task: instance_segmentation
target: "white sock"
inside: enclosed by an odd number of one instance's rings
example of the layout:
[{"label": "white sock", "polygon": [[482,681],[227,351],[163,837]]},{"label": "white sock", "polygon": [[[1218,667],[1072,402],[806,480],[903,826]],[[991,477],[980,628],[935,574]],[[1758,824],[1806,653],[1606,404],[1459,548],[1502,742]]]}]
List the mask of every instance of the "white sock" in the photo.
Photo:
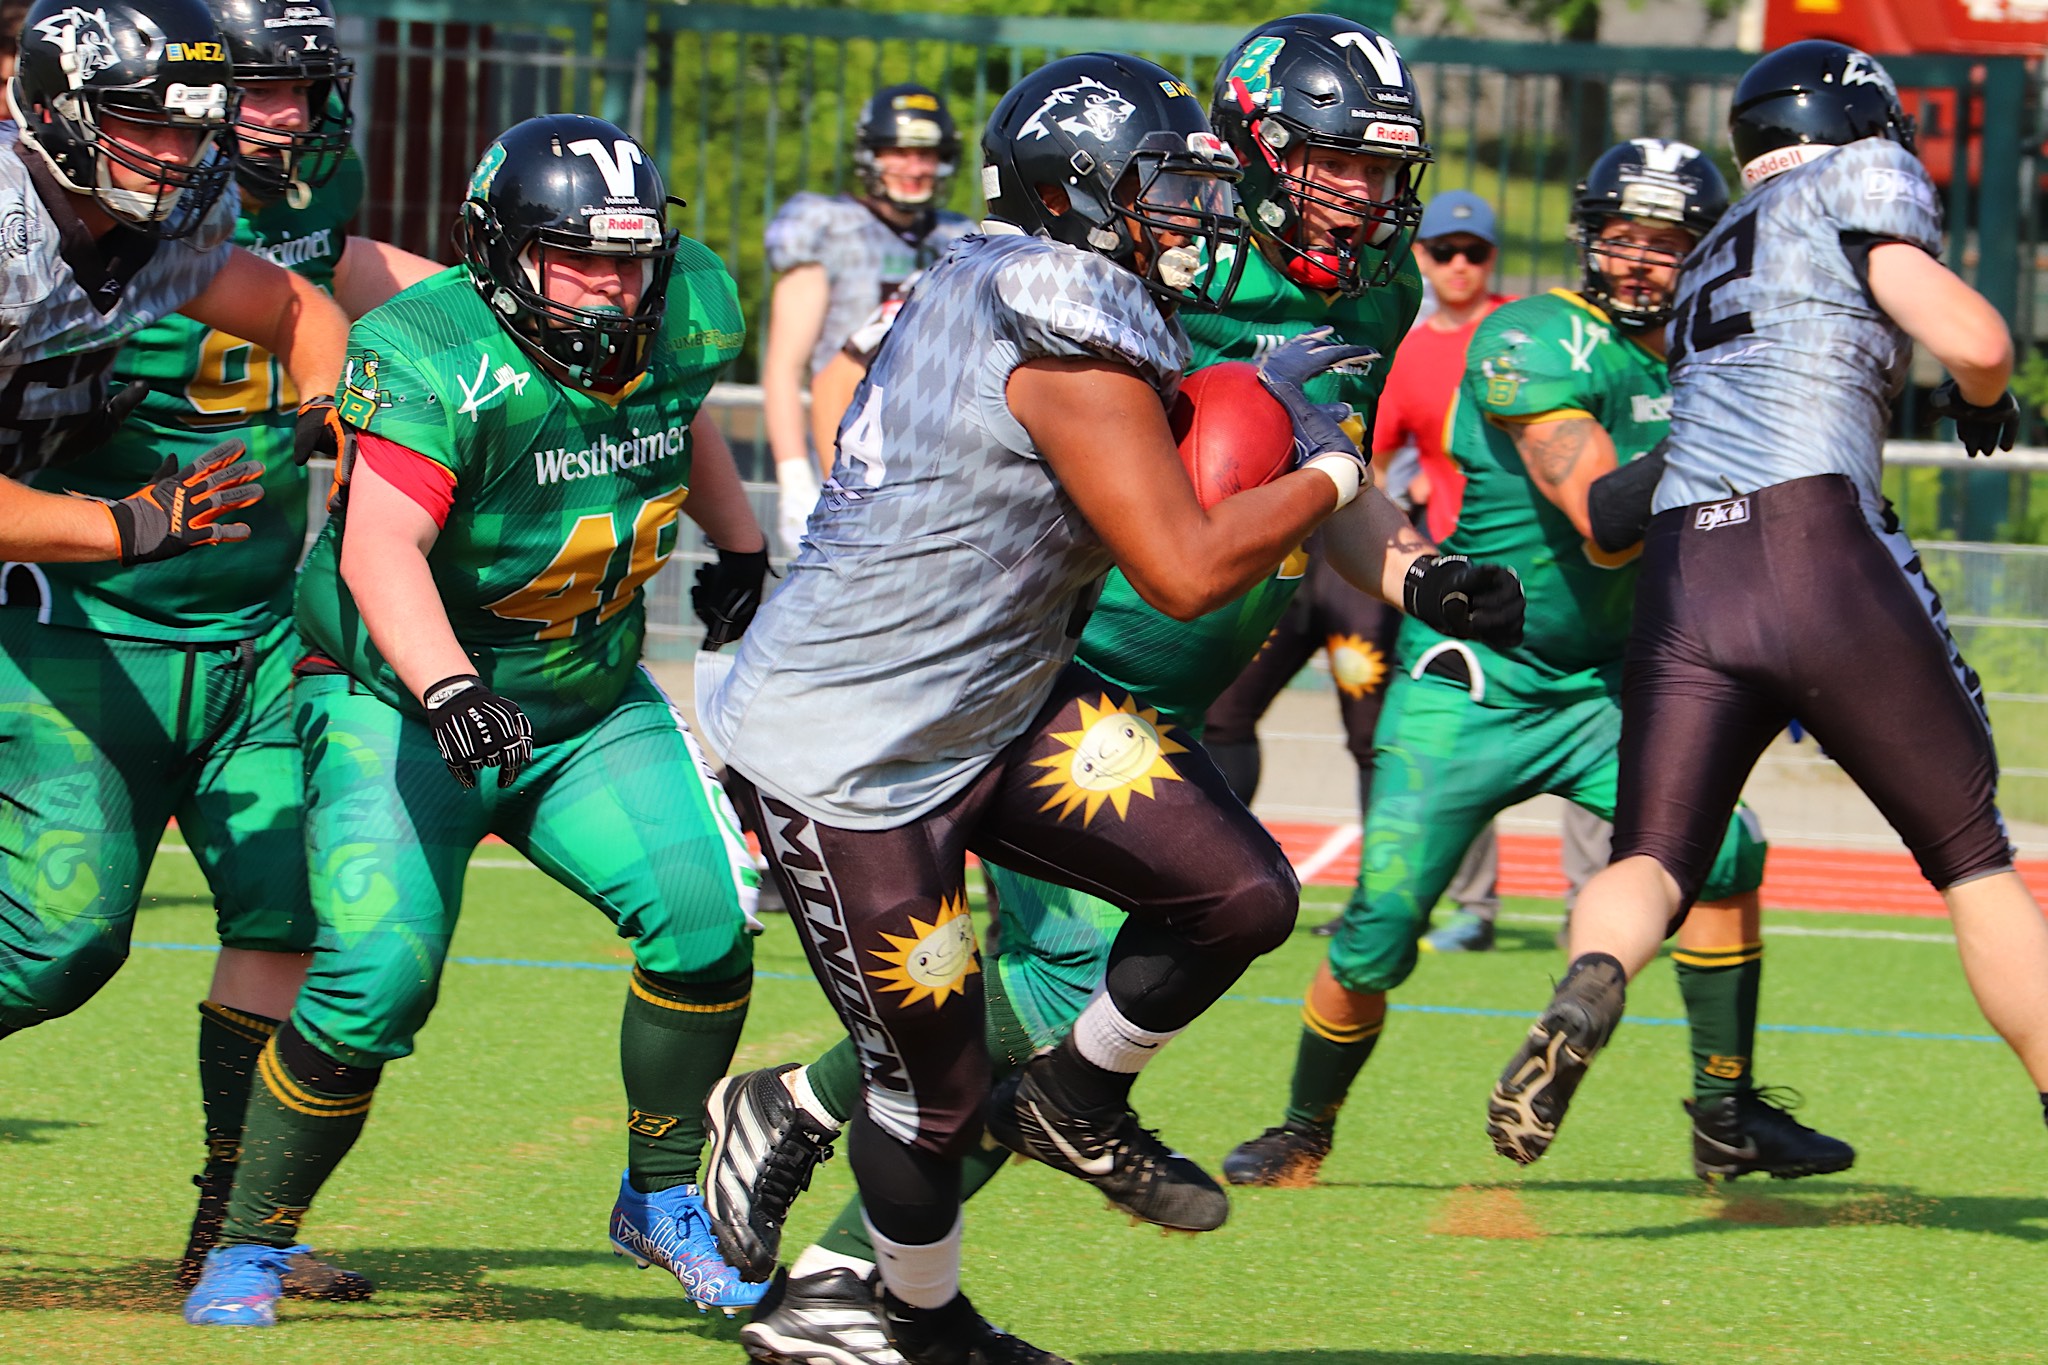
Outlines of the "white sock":
[{"label": "white sock", "polygon": [[847,1269],[864,1278],[875,1269],[875,1263],[831,1251],[817,1244],[811,1244],[802,1251],[789,1272],[791,1279],[799,1279],[837,1269]]},{"label": "white sock", "polygon": [[842,1121],[832,1116],[816,1095],[808,1080],[808,1067],[800,1067],[793,1072],[785,1073],[785,1084],[795,1102],[815,1123],[835,1133],[841,1130]]},{"label": "white sock", "polygon": [[963,1221],[958,1216],[952,1230],[937,1243],[914,1245],[895,1243],[878,1232],[863,1210],[863,1220],[877,1252],[882,1281],[888,1291],[905,1304],[929,1310],[943,1307],[959,1294]]},{"label": "white sock", "polygon": [[1123,1074],[1136,1074],[1157,1055],[1158,1050],[1182,1031],[1154,1032],[1140,1028],[1124,1017],[1111,1001],[1106,990],[1101,990],[1087,1005],[1073,1026],[1072,1037],[1077,1050],[1084,1059],[1107,1071]]}]

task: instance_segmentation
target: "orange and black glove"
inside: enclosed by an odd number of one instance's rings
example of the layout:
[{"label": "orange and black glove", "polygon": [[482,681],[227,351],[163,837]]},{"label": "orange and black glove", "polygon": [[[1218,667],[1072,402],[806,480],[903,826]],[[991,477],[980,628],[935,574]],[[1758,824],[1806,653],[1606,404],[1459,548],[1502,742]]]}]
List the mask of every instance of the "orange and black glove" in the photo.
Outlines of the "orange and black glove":
[{"label": "orange and black glove", "polygon": [[116,528],[122,564],[148,563],[171,558],[196,547],[246,539],[251,529],[244,523],[218,520],[223,514],[256,504],[265,494],[257,481],[265,471],[261,463],[241,458],[246,448],[241,440],[223,442],[183,469],[168,459],[153,482],[125,498],[104,504]]},{"label": "orange and black glove", "polygon": [[356,433],[341,418],[331,398],[319,396],[303,402],[299,409],[294,430],[294,461],[302,468],[318,457],[333,460],[333,473],[326,507],[330,515],[340,511],[357,452]]}]

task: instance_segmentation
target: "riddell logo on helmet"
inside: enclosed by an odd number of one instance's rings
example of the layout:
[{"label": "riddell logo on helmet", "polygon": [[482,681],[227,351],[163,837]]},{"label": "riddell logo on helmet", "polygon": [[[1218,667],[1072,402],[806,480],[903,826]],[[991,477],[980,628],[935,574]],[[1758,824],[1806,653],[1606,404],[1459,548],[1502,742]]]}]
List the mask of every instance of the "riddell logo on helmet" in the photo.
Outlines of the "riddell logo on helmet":
[{"label": "riddell logo on helmet", "polygon": [[1366,140],[1411,147],[1418,146],[1421,140],[1415,128],[1406,125],[1374,121],[1363,130],[1362,137]]},{"label": "riddell logo on helmet", "polygon": [[1781,172],[1809,162],[1836,149],[1833,145],[1806,144],[1784,147],[1764,154],[1746,163],[1742,169],[1742,177],[1746,186],[1753,186]]}]

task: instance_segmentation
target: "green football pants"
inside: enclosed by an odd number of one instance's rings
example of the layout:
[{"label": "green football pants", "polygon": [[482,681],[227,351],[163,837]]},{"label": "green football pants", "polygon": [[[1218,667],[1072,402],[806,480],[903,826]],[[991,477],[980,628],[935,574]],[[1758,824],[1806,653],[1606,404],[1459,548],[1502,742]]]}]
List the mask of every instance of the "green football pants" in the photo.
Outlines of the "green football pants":
[{"label": "green football pants", "polygon": [[38,623],[32,609],[0,608],[0,954],[0,1035],[76,1010],[110,979],[126,957],[142,888],[163,832],[173,818],[213,892],[219,941],[230,948],[288,952],[309,951],[316,936],[300,832],[302,775],[290,714],[290,668],[299,650],[291,624],[283,621],[257,639],[220,645],[188,645],[130,639]]},{"label": "green football pants", "polygon": [[434,1004],[471,853],[492,832],[609,917],[644,971],[689,982],[728,982],[749,972],[753,956],[747,918],[759,882],[730,805],[677,712],[643,671],[604,720],[569,740],[536,746],[534,760],[509,789],[487,769],[470,792],[450,775],[427,724],[407,717],[345,676],[306,676],[297,683],[297,723],[307,780],[306,857],[320,922],[318,951],[292,1018],[300,1033],[343,1063],[370,1068],[407,1055]]},{"label": "green football pants", "polygon": [[[1602,697],[1552,707],[1483,705],[1473,700],[1463,685],[1426,675],[1418,679],[1403,673],[1391,687],[1376,736],[1377,757],[1363,836],[1360,880],[1331,945],[1329,959],[1334,980],[1353,992],[1386,992],[1400,985],[1413,972],[1432,909],[1455,874],[1466,849],[1503,809],[1540,794],[1552,792],[1611,822],[1615,808],[1621,714],[1618,699]],[[1751,812],[1740,806],[1730,820],[1701,898],[1714,901],[1756,889],[1761,881],[1767,845]]]},{"label": "green football pants", "polygon": [[990,1050],[1002,1070],[1061,1040],[1102,983],[1111,945],[1128,916],[1099,898],[985,863],[981,869],[996,898],[1000,922],[996,989],[991,992],[988,1026]]}]

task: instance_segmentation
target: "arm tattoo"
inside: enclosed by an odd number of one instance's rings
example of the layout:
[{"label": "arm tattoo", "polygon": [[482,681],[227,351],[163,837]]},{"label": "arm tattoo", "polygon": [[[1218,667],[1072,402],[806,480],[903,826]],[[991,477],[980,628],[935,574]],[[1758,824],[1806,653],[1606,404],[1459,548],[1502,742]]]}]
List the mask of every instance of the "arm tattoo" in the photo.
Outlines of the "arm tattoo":
[{"label": "arm tattoo", "polygon": [[1538,479],[1554,487],[1562,485],[1570,476],[1587,447],[1598,424],[1587,418],[1571,418],[1563,420],[1522,427],[1518,446]]}]

